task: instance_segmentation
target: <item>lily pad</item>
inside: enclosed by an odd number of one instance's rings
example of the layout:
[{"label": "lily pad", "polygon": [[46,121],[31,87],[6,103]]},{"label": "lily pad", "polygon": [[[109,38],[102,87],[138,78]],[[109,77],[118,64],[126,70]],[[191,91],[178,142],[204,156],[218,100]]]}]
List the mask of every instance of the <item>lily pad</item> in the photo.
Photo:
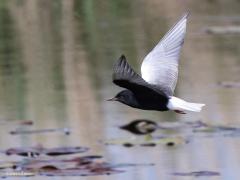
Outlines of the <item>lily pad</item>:
[{"label": "lily pad", "polygon": [[11,169],[15,168],[16,164],[16,162],[0,162],[0,171],[2,169],[6,169],[11,168]]},{"label": "lily pad", "polygon": [[240,26],[211,26],[213,27],[209,27],[205,29],[205,32],[209,34],[239,34],[240,32]]},{"label": "lily pad", "polygon": [[2,120],[1,122],[0,120],[0,124],[3,125],[9,125],[16,126],[14,125],[19,126],[30,126],[34,124],[35,123],[31,120]]},{"label": "lily pad", "polygon": [[188,140],[183,137],[179,136],[175,136],[177,137],[170,137],[154,138],[147,140],[145,138],[139,139],[128,139],[130,138],[123,139],[125,138],[119,139],[110,139],[104,142],[105,145],[121,145],[127,147],[138,146],[153,147],[159,145],[165,145],[169,146],[174,145],[178,145],[188,143]]},{"label": "lily pad", "polygon": [[0,176],[1,178],[14,177],[28,177],[35,176],[36,174],[35,172],[31,172],[23,171],[19,170],[21,171],[11,170],[13,171],[0,171]]},{"label": "lily pad", "polygon": [[51,133],[61,132],[65,134],[65,135],[69,135],[70,133],[70,129],[68,128],[54,128],[50,129],[40,129],[30,130],[26,130],[18,129],[11,131],[10,132],[11,135],[23,135],[36,134]]},{"label": "lily pad", "polygon": [[105,167],[101,165],[97,165],[97,167],[88,169],[89,168],[84,169],[78,168],[67,169],[55,170],[45,171],[47,170],[41,171],[40,170],[39,175],[44,176],[88,176],[105,175],[109,175],[124,172],[123,170],[118,170],[107,167]]},{"label": "lily pad", "polygon": [[[124,172],[121,168],[135,166],[132,164],[112,164],[102,161],[104,160],[98,161],[95,160],[103,157],[96,155],[92,156],[79,156],[71,158],[64,158],[58,159],[54,158],[50,159],[38,158],[32,158],[24,159],[20,161],[16,162],[16,167],[10,166],[5,166],[0,170],[0,174],[4,177],[13,176],[15,173],[15,176],[33,176],[37,175],[44,176],[82,176],[109,175]],[[9,164],[6,162],[2,164]]]},{"label": "lily pad", "polygon": [[178,176],[188,176],[199,177],[203,177],[216,176],[220,176],[220,173],[219,172],[211,171],[195,171],[193,172],[178,172],[172,173],[173,175]]},{"label": "lily pad", "polygon": [[237,135],[240,136],[240,128],[238,127],[227,126],[221,125],[210,125],[210,124],[202,128],[193,129],[194,134],[195,133],[199,133],[216,134],[229,135],[229,136],[233,135]]},{"label": "lily pad", "polygon": [[83,147],[60,147],[56,148],[46,149],[42,152],[45,154],[49,156],[54,156],[67,155],[71,154],[82,153],[88,151],[89,148]]},{"label": "lily pad", "polygon": [[41,146],[37,146],[33,147],[29,147],[11,148],[8,149],[4,152],[8,155],[18,155],[28,157],[36,157],[42,154],[50,156],[56,156],[72,154],[81,153],[85,152],[89,150],[89,148],[85,147],[63,147],[49,148],[45,148]]},{"label": "lily pad", "polygon": [[[34,147],[20,148],[10,148],[6,150],[6,154],[11,155],[15,154],[16,155],[27,156],[27,158],[24,157],[20,160],[14,162],[10,161],[6,161],[0,162],[0,177],[4,178],[13,176],[17,177],[40,176],[89,176],[104,175],[108,175],[125,172],[126,168],[140,166],[147,166],[153,164],[133,164],[129,163],[123,164],[114,164],[104,161],[102,156],[98,155],[76,156],[70,158],[67,156],[62,156],[64,155],[73,154],[86,151],[90,148],[80,147],[68,147],[46,148],[40,145],[39,145]],[[30,153],[34,154],[38,154],[38,157],[29,157]],[[40,156],[43,154],[45,156]]]}]

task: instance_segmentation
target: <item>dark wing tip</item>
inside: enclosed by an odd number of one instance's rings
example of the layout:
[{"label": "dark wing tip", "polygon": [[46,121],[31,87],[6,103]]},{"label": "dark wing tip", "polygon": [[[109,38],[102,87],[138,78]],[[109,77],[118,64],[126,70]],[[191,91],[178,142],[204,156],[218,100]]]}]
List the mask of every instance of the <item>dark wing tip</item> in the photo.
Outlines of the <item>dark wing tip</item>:
[{"label": "dark wing tip", "polygon": [[182,19],[187,19],[189,17],[190,13],[188,10],[187,13],[186,11],[182,17]]},{"label": "dark wing tip", "polygon": [[126,61],[126,58],[124,54],[122,54],[119,59],[123,59],[121,60],[125,59]]},{"label": "dark wing tip", "polygon": [[[118,61],[121,66],[123,64],[123,66],[125,66],[126,65],[126,62],[127,61],[126,58],[124,54],[121,55]],[[123,68],[124,68],[124,67]]]},{"label": "dark wing tip", "polygon": [[114,65],[113,70],[114,68],[114,71],[119,68],[122,67],[120,68],[125,68],[120,66],[125,66],[126,63],[123,62],[126,62],[126,58],[125,55],[122,54],[119,59],[118,59]]},{"label": "dark wing tip", "polygon": [[121,63],[126,61],[126,57],[123,53],[116,62],[115,65],[116,66],[117,64],[117,66],[121,64]]},{"label": "dark wing tip", "polygon": [[122,54],[116,62],[114,63],[113,68],[113,74],[112,76],[113,82],[118,79],[121,79],[122,76],[124,76],[124,70],[126,63],[126,59],[125,55]]},{"label": "dark wing tip", "polygon": [[[140,77],[138,77],[139,75],[135,72],[127,61],[125,56],[123,55],[121,55],[121,56],[116,62],[113,67],[113,73],[112,78],[114,83],[120,86],[125,86],[126,85],[122,83],[125,83],[129,81],[133,81],[133,79],[137,79]],[[119,84],[120,80],[122,84],[120,85]]]}]

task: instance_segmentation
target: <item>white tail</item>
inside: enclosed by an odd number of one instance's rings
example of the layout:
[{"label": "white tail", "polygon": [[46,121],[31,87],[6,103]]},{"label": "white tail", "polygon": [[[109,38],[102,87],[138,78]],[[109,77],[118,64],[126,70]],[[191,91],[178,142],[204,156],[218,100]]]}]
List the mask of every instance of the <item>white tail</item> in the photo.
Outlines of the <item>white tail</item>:
[{"label": "white tail", "polygon": [[172,96],[169,100],[168,104],[167,105],[168,109],[173,110],[183,111],[187,110],[188,111],[199,112],[201,111],[203,106],[205,106],[205,104],[194,103],[190,103],[183,100],[179,98]]}]

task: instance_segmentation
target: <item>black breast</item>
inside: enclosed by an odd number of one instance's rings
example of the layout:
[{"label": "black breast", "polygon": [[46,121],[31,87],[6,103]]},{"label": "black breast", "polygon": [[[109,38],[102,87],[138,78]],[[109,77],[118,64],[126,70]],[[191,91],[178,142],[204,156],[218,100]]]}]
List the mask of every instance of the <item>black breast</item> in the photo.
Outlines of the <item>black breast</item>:
[{"label": "black breast", "polygon": [[137,94],[132,92],[128,90],[124,90],[125,94],[127,94],[127,96],[125,96],[123,101],[120,101],[123,103],[132,107],[141,109],[146,110],[151,110],[166,111],[168,110],[167,106],[169,98],[160,94],[158,96],[158,93],[153,93],[150,91],[151,92],[137,93]]},{"label": "black breast", "polygon": [[154,94],[148,93],[150,94],[144,94],[141,96],[135,96],[137,101],[139,105],[139,108],[146,110],[153,110],[166,111],[168,110],[167,106],[169,99],[170,98],[163,98],[163,96],[161,95]]}]

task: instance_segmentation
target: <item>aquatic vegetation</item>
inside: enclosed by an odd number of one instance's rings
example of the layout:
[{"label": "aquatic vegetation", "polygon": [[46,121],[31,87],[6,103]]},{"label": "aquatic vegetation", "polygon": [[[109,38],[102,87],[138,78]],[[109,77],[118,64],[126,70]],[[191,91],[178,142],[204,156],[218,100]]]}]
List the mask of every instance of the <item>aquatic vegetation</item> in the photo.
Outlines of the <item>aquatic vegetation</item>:
[{"label": "aquatic vegetation", "polygon": [[131,163],[121,164],[113,164],[104,160],[103,156],[99,155],[90,155],[80,156],[78,155],[73,157],[65,156],[68,155],[83,153],[90,149],[86,147],[67,147],[45,148],[42,146],[36,146],[34,147],[10,148],[4,151],[6,155],[16,155],[23,156],[23,159],[16,161],[0,161],[0,177],[8,177],[15,176],[19,177],[38,176],[89,176],[104,175],[108,175],[125,172],[127,167],[146,166],[151,166],[154,164],[135,164]]},{"label": "aquatic vegetation", "polygon": [[195,171],[193,172],[178,172],[172,173],[173,175],[178,176],[186,176],[201,177],[205,177],[216,176],[220,176],[220,173],[219,172],[211,171]]}]

